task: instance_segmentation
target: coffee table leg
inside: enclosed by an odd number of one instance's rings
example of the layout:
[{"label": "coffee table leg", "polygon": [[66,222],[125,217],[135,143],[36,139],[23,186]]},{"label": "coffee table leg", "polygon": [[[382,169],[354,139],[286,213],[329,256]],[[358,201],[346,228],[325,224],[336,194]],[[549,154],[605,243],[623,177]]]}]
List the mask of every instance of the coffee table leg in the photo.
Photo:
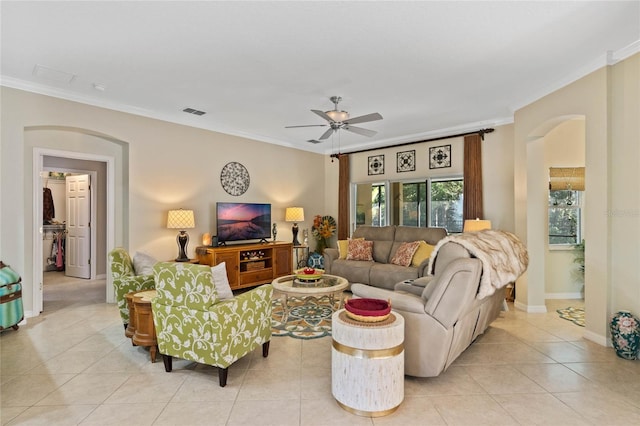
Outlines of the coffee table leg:
[{"label": "coffee table leg", "polygon": [[[340,293],[331,293],[329,296],[331,309],[334,312],[338,310],[342,307],[342,291],[338,292]],[[336,302],[335,298],[337,294],[338,296],[338,305],[336,308]]]},{"label": "coffee table leg", "polygon": [[287,322],[289,312],[288,311],[288,297],[286,293],[283,293],[283,295],[281,299],[282,309],[283,307],[282,322],[285,323]]}]

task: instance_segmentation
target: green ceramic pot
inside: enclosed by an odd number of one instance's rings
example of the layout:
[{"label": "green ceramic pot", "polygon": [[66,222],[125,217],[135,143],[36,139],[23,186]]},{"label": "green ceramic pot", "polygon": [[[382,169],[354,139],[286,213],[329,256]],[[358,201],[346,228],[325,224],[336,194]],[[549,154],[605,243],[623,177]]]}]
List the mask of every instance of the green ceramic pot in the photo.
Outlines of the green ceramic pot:
[{"label": "green ceramic pot", "polygon": [[622,358],[627,359],[634,360],[638,358],[640,343],[640,321],[628,311],[620,311],[611,317],[610,327],[612,343],[617,355]]}]

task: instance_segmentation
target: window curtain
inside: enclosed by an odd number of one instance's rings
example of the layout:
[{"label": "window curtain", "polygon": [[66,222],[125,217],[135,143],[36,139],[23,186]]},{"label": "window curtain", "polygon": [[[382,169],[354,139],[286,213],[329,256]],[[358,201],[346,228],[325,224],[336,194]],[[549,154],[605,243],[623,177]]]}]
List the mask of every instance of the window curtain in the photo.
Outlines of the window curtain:
[{"label": "window curtain", "polygon": [[463,200],[463,219],[465,220],[478,218],[483,219],[483,203],[482,180],[481,145],[482,137],[478,134],[464,136],[464,162],[463,175],[464,179]]},{"label": "window curtain", "polygon": [[337,236],[339,240],[347,239],[350,235],[349,200],[350,175],[349,158],[349,154],[338,154],[339,165],[338,212],[338,225]]}]

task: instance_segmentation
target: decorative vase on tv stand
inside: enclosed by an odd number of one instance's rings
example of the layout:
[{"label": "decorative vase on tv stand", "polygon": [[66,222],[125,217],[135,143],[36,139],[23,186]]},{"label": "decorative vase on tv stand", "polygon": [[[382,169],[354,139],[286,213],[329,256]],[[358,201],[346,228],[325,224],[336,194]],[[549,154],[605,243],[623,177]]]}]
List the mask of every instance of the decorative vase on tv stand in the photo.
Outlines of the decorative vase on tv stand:
[{"label": "decorative vase on tv stand", "polygon": [[610,323],[610,328],[612,343],[617,355],[622,358],[632,360],[638,359],[640,344],[640,321],[628,311],[620,311],[612,316]]}]

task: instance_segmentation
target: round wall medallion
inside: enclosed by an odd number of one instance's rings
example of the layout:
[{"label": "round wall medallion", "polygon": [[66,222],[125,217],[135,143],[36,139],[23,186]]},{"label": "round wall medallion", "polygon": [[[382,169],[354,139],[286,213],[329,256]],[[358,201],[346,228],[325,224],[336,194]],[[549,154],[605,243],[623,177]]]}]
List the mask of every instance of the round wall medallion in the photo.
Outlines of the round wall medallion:
[{"label": "round wall medallion", "polygon": [[222,169],[220,179],[223,188],[229,195],[238,196],[246,192],[250,184],[250,176],[248,171],[241,163],[235,162],[228,162]]}]

